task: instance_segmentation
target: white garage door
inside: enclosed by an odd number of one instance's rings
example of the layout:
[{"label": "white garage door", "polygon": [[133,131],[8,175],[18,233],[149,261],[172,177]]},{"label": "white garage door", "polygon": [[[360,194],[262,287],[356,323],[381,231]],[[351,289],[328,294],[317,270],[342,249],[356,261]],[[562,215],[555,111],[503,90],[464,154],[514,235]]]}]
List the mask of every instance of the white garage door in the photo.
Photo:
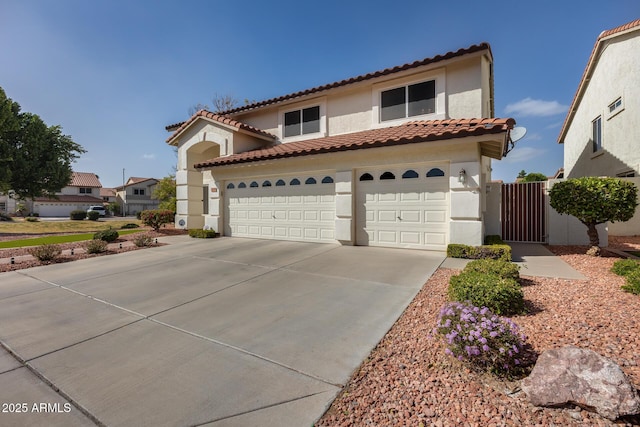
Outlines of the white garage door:
[{"label": "white garage door", "polygon": [[356,175],[356,204],[357,226],[356,243],[362,245],[439,250],[445,250],[448,241],[449,217],[449,195],[448,178],[445,165],[432,166],[397,168],[370,170],[359,170]]},{"label": "white garage door", "polygon": [[254,178],[246,180],[227,181],[225,191],[225,235],[231,236],[318,242],[327,242],[334,241],[335,215],[335,185],[332,175],[305,175],[292,177],[272,177]]},{"label": "white garage door", "polygon": [[38,213],[42,217],[68,217],[71,211],[79,209],[84,210],[88,209],[88,206],[78,206],[77,204],[61,203],[47,203],[45,204],[38,204],[34,207],[34,211]]}]

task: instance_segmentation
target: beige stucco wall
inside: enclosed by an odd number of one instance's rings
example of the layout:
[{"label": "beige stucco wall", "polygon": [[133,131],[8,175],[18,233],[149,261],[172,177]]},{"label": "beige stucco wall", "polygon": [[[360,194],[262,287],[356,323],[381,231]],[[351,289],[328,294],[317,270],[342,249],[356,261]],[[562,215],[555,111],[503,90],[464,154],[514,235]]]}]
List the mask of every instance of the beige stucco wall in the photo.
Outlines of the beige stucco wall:
[{"label": "beige stucco wall", "polygon": [[[283,112],[312,105],[321,105],[321,110],[325,111],[324,122],[327,131],[322,136],[335,135],[394,125],[413,120],[426,120],[452,118],[470,118],[489,117],[489,109],[484,105],[490,100],[488,67],[490,63],[486,55],[479,53],[463,58],[457,58],[449,62],[439,62],[433,65],[394,74],[370,81],[358,83],[324,93],[320,93],[312,99],[306,98],[299,101],[289,101],[255,111],[237,114],[234,118],[275,135],[282,141],[280,122]],[[436,78],[436,102],[437,110],[434,114],[409,118],[397,121],[380,123],[378,119],[377,106],[380,91],[402,85],[426,80]],[[285,138],[284,143],[290,141]]]},{"label": "beige stucco wall", "polygon": [[[564,161],[565,177],[570,178],[582,176],[612,176],[631,169],[638,175],[640,171],[640,151],[637,146],[640,139],[640,66],[640,30],[629,34],[616,37],[608,42],[601,55],[564,140]],[[597,116],[602,116],[602,150],[596,154],[592,150],[592,122]],[[620,97],[622,97],[623,109],[614,115],[610,115],[608,106]]]}]

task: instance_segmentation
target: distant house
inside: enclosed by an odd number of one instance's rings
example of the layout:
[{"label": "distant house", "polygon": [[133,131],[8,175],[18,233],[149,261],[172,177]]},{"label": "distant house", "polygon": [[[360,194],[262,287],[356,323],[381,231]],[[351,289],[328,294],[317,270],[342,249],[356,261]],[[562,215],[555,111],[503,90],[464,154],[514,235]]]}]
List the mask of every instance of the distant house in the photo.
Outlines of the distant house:
[{"label": "distant house", "polygon": [[105,204],[110,203],[115,203],[116,201],[116,190],[113,188],[101,188],[100,191],[100,196]]},{"label": "distant house", "polygon": [[103,201],[100,195],[100,190],[102,186],[97,175],[93,173],[79,172],[73,172],[70,183],[53,197],[42,197],[34,198],[29,211],[36,213],[43,217],[67,217],[74,210],[86,210],[93,205],[102,205]]},{"label": "distant house", "polygon": [[500,160],[508,151],[514,119],[494,117],[493,56],[489,45],[485,43],[288,94],[218,113],[201,110],[185,122],[166,126],[172,134],[166,142],[178,149],[176,180],[177,207],[176,228],[210,227],[226,236],[317,242],[339,242],[343,244],[444,250],[449,243],[482,244],[485,230],[486,184],[491,180],[491,159]]},{"label": "distant house", "polygon": [[159,180],[154,178],[130,177],[127,181],[124,186],[115,187],[116,195],[116,201],[120,206],[124,206],[124,211],[126,215],[134,215],[144,210],[158,209],[159,201],[151,197]]},{"label": "distant house", "polygon": [[8,194],[0,193],[0,213],[8,215],[15,213],[16,207],[16,200]]},{"label": "distant house", "polygon": [[640,175],[640,152],[638,145],[640,138],[640,19],[601,33],[597,39],[558,139],[559,143],[564,144],[564,177],[569,178],[592,176],[635,177]]}]

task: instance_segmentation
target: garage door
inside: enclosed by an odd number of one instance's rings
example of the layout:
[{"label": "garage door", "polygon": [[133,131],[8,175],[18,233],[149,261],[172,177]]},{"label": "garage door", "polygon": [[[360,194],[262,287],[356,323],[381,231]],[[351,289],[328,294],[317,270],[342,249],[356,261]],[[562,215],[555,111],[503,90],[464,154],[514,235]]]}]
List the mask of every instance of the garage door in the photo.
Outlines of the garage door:
[{"label": "garage door", "polygon": [[254,178],[246,180],[228,181],[225,187],[225,235],[231,236],[317,242],[327,242],[334,241],[335,215],[335,184],[332,176],[323,174],[288,177],[270,177]]},{"label": "garage door", "polygon": [[448,177],[445,172],[448,168],[444,165],[433,166],[380,169],[370,170],[359,170],[356,175],[356,209],[357,223],[356,244],[363,245],[438,250],[445,250],[448,241],[449,217],[449,196]]},{"label": "garage door", "polygon": [[34,207],[34,211],[38,213],[42,217],[68,217],[71,211],[79,209],[84,210],[88,209],[88,206],[80,206],[76,204],[62,203],[47,203],[45,204],[38,204]]}]

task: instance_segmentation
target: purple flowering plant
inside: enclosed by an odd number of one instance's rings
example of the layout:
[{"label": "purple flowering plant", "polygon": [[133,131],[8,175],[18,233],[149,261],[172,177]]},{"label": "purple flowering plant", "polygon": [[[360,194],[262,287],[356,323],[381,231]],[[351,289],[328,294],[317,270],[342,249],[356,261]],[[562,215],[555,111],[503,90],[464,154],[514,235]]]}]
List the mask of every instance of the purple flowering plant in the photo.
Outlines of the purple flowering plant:
[{"label": "purple flowering plant", "polygon": [[507,374],[522,367],[525,358],[523,353],[526,337],[520,333],[518,326],[510,319],[496,315],[486,307],[478,307],[458,302],[454,302],[444,305],[440,312],[434,334],[442,337],[447,347],[445,353],[482,370],[489,370],[499,374]]}]

